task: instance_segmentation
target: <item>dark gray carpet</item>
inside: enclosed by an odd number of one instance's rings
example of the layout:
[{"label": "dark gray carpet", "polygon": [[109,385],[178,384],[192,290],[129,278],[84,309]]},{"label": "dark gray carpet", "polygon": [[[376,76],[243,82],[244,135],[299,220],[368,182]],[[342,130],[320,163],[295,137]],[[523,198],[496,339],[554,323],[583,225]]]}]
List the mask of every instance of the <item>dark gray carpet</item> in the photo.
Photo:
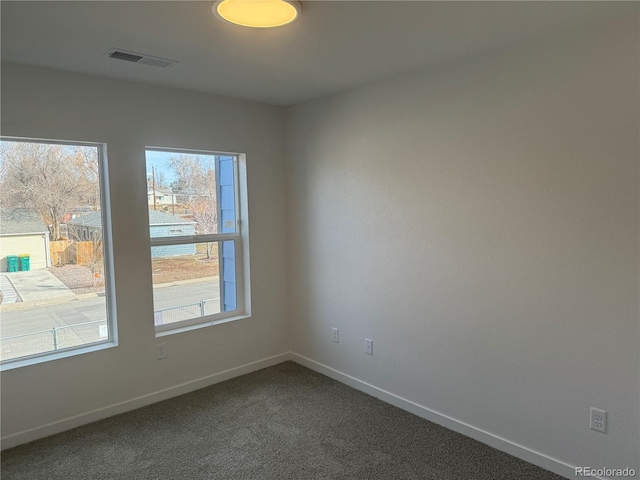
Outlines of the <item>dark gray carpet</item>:
[{"label": "dark gray carpet", "polygon": [[65,480],[174,479],[179,480],[224,479],[439,479],[535,479],[554,480],[563,478],[387,404],[292,362],[287,362],[191,393],[2,452],[2,480]]}]

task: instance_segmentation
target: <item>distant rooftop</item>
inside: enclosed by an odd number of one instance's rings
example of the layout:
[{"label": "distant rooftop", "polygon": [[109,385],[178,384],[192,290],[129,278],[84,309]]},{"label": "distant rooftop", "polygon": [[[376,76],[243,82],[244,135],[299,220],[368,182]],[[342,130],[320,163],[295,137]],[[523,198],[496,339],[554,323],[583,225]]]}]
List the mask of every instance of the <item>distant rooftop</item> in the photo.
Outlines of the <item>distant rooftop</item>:
[{"label": "distant rooftop", "polygon": [[180,223],[191,224],[195,224],[196,222],[189,220],[187,220],[181,217],[174,215],[151,209],[149,209],[149,225],[170,224]]},{"label": "distant rooftop", "polygon": [[[174,215],[151,209],[149,209],[149,225],[158,225],[189,224],[194,224],[197,223]],[[68,221],[65,223],[70,225],[101,226],[101,212],[94,212]]]},{"label": "distant rooftop", "polygon": [[42,221],[41,217],[33,210],[24,208],[0,208],[0,235],[32,234],[35,233],[49,233],[48,229]]},{"label": "distant rooftop", "polygon": [[68,210],[69,213],[88,213],[95,212],[94,208],[90,206],[76,206],[69,209]]},{"label": "distant rooftop", "polygon": [[[171,190],[162,188],[156,188],[155,191],[156,195],[160,195],[158,194],[165,195],[176,195]],[[152,188],[148,188],[148,195],[152,195],[153,194],[153,190]]]}]

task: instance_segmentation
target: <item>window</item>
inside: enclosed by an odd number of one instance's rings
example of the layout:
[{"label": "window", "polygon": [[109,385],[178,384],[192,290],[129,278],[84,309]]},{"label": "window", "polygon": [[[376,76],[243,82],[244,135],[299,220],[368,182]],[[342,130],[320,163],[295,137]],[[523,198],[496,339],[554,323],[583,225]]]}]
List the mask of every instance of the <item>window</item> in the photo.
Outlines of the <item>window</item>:
[{"label": "window", "polygon": [[4,368],[80,353],[112,345],[115,341],[114,305],[111,294],[110,225],[105,199],[106,171],[104,145],[71,143],[8,138],[1,138],[0,143],[0,315],[0,359]]},{"label": "window", "polygon": [[210,325],[246,314],[248,309],[245,305],[248,289],[244,283],[243,259],[248,242],[246,235],[247,221],[242,217],[241,201],[245,187],[239,179],[239,156],[197,151],[184,151],[148,148],[146,154],[148,191],[163,191],[171,201],[157,202],[149,205],[149,227],[151,246],[154,318],[157,333],[205,324]]}]

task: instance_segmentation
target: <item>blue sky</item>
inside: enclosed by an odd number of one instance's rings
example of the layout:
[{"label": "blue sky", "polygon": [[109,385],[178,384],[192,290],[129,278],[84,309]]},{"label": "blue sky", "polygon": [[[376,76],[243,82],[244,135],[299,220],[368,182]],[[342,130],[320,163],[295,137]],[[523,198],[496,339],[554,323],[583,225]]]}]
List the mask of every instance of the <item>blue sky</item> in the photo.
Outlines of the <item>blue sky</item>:
[{"label": "blue sky", "polygon": [[169,161],[171,157],[185,152],[191,156],[201,157],[209,160],[213,159],[216,155],[204,154],[190,152],[168,151],[146,150],[146,171],[149,176],[152,172],[152,167],[155,167],[156,176],[161,172],[163,173],[166,184],[169,184],[175,180],[175,176],[171,168],[169,168]]},{"label": "blue sky", "polygon": [[176,179],[171,169],[168,167],[171,156],[175,155],[175,152],[146,151],[146,170],[148,175],[150,175],[152,170],[152,166],[155,167],[156,173],[163,172],[166,182],[170,183]]}]

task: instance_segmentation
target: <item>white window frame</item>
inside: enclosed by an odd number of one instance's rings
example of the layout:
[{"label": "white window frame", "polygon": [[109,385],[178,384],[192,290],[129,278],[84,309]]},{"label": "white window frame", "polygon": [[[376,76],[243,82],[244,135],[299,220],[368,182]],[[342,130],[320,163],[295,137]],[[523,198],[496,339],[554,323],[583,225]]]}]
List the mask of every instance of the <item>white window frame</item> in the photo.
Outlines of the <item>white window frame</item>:
[{"label": "white window frame", "polygon": [[93,147],[97,147],[99,181],[101,209],[103,258],[104,264],[105,290],[107,338],[99,341],[15,358],[0,361],[0,371],[9,370],[25,366],[47,362],[54,360],[111,348],[118,345],[118,339],[114,274],[113,251],[111,232],[111,209],[107,154],[107,144],[93,142],[6,136],[0,136],[0,141],[5,141]]},{"label": "white window frame", "polygon": [[[235,241],[236,310],[226,311],[162,325],[155,325],[156,337],[177,333],[203,327],[216,325],[244,318],[250,317],[249,249],[246,168],[246,155],[238,153],[159,147],[146,147],[145,152],[153,151],[167,153],[177,153],[213,156],[233,156],[235,215],[235,233],[200,234],[188,235],[169,235],[162,237],[150,237],[150,247],[214,242]],[[219,244],[219,272],[220,296],[221,308],[224,304],[224,293],[220,243]],[[219,174],[216,170],[216,196],[219,190]],[[218,199],[218,209],[220,209],[220,204]]]}]

